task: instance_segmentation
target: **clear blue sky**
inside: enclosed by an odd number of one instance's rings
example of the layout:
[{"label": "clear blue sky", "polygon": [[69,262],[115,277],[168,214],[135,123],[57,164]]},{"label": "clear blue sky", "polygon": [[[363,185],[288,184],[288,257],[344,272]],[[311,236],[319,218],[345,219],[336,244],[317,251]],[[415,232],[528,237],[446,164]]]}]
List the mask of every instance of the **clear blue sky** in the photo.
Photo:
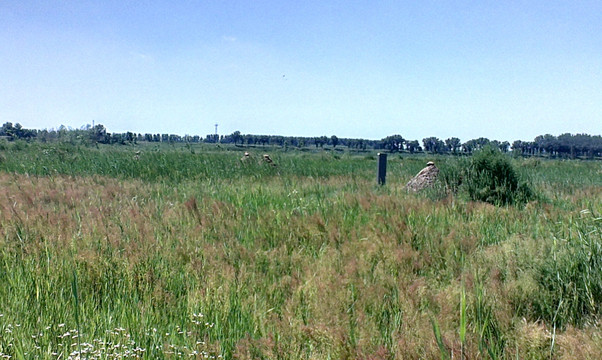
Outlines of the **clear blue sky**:
[{"label": "clear blue sky", "polygon": [[481,136],[501,140],[531,140],[539,134],[583,133],[602,134],[602,1],[312,1],[253,0],[245,1],[210,0],[206,1],[57,1],[4,0],[0,2],[0,122],[20,123],[27,128],[56,128],[62,125],[78,128],[93,121],[104,124],[111,133],[124,131],[204,135],[214,132],[214,124],[218,122],[220,134],[241,133],[310,136],[332,136],[377,139],[398,133],[409,139],[458,137],[464,141]]}]

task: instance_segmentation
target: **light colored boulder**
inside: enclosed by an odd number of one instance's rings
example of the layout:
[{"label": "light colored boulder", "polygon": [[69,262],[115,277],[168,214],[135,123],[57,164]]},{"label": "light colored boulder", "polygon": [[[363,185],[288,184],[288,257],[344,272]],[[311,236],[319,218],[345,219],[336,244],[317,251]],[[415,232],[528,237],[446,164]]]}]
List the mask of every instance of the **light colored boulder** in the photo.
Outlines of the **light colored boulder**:
[{"label": "light colored boulder", "polygon": [[406,184],[405,188],[412,191],[416,192],[432,186],[435,182],[439,174],[439,170],[432,161],[429,161],[426,167],[422,169],[419,173]]}]

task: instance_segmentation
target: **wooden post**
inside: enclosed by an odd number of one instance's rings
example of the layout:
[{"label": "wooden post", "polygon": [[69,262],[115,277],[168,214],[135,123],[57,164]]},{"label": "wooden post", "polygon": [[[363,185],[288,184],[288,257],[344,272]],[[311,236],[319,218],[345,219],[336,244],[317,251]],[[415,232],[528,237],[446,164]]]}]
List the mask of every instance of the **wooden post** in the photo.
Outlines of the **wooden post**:
[{"label": "wooden post", "polygon": [[385,185],[387,158],[387,154],[383,153],[378,153],[378,177],[377,175],[379,185]]}]

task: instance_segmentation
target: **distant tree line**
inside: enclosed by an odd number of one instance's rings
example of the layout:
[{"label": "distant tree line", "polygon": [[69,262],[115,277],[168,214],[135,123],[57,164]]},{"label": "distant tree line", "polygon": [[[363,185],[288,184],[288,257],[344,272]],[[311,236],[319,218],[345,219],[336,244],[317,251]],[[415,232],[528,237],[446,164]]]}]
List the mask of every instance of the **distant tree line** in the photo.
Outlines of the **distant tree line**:
[{"label": "distant tree line", "polygon": [[183,136],[172,134],[143,134],[131,132],[119,133],[109,133],[104,126],[100,124],[93,126],[87,125],[79,129],[75,129],[61,126],[57,129],[31,130],[23,129],[21,125],[7,122],[0,129],[0,137],[9,140],[15,140],[19,139],[28,140],[35,139],[42,142],[61,141],[84,143],[117,144],[131,144],[141,142],[167,142],[174,143],[178,142],[197,143],[204,142],[200,136]]},{"label": "distant tree line", "polygon": [[532,142],[527,142],[518,140],[513,142],[512,147],[513,151],[525,155],[545,155],[553,157],[569,157],[567,158],[583,157],[590,158],[602,156],[602,136],[598,135],[594,136],[586,134],[572,134],[566,133],[556,137],[549,134],[537,136]]},{"label": "distant tree line", "polygon": [[404,152],[410,153],[423,152],[435,154],[470,154],[486,146],[496,148],[505,153],[511,151],[515,154],[526,156],[540,156],[570,158],[580,157],[585,158],[602,157],[602,135],[566,134],[555,136],[549,134],[538,136],[532,141],[517,140],[511,144],[507,141],[490,140],[483,137],[462,142],[459,138],[453,137],[443,140],[436,137],[427,137],[420,141],[406,139],[400,135],[392,135],[379,140],[340,138],[336,136],[302,137],[291,136],[242,134],[238,130],[229,135],[208,134],[204,138],[198,135],[152,134],[143,134],[131,132],[119,133],[109,133],[104,126],[100,124],[93,126],[87,125],[79,129],[68,128],[62,125],[57,129],[45,130],[25,129],[18,123],[14,125],[8,121],[0,129],[0,139],[15,140],[20,139],[29,141],[34,139],[42,142],[65,141],[82,143],[121,144],[131,144],[140,142],[175,143],[213,143],[232,144],[238,146],[273,146],[299,148],[313,147],[318,148],[330,147],[334,149],[341,147],[359,150],[383,150],[391,153]]}]

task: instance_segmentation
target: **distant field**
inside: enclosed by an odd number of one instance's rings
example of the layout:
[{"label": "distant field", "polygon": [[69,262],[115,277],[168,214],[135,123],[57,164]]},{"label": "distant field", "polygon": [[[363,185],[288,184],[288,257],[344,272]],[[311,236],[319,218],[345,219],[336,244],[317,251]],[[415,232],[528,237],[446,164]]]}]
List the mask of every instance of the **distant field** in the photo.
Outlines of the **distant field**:
[{"label": "distant field", "polygon": [[[447,194],[442,186],[422,194],[408,194],[402,187],[432,157],[389,154],[387,185],[376,185],[376,153],[320,150],[296,151],[256,147],[252,149],[212,146],[129,146],[81,147],[75,145],[1,142],[0,155],[0,357],[15,359],[115,359],[120,358],[175,359],[233,358],[242,359],[517,359],[598,359],[602,350],[602,161],[512,159],[515,169],[533,184],[538,199],[521,206],[498,207]],[[456,157],[435,156],[434,160],[443,173],[457,164]],[[267,152],[278,166],[268,166],[259,159]],[[240,159],[247,149],[253,158],[245,164]]]}]

